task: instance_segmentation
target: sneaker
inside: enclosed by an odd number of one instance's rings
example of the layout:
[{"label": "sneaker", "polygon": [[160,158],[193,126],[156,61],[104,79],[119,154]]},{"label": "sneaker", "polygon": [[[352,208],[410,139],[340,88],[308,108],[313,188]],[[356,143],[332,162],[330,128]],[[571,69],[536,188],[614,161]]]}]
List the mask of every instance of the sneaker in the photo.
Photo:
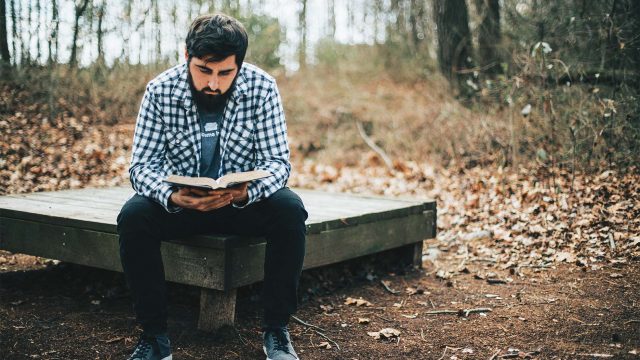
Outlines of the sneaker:
[{"label": "sneaker", "polygon": [[129,360],[172,360],[172,357],[169,338],[165,335],[148,335],[143,333],[140,337],[132,355],[130,356]]},{"label": "sneaker", "polygon": [[267,356],[267,360],[297,360],[299,359],[292,345],[290,335],[287,327],[280,328],[268,329],[264,332],[263,339],[264,337],[264,343],[263,350]]}]

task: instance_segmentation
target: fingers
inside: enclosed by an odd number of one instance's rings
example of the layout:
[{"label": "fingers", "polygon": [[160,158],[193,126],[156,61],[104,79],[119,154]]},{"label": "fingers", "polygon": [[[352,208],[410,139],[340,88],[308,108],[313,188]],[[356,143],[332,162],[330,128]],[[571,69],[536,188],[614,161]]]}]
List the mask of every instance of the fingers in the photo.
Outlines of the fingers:
[{"label": "fingers", "polygon": [[209,191],[208,190],[193,188],[191,188],[189,189],[191,194],[197,196],[205,196],[209,195]]},{"label": "fingers", "polygon": [[194,206],[191,208],[201,211],[209,211],[217,209],[226,206],[230,204],[233,198],[233,196],[229,194],[224,195],[215,195],[196,198],[195,197],[191,205]]}]

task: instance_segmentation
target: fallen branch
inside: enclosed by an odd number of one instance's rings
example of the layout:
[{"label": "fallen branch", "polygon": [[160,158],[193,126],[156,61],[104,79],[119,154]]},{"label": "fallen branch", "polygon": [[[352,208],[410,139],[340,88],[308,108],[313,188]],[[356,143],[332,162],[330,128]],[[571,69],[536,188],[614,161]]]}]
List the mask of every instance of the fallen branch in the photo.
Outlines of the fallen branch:
[{"label": "fallen branch", "polygon": [[396,295],[400,293],[401,292],[390,288],[387,283],[386,281],[382,280],[380,282],[384,288],[385,290],[394,295]]},{"label": "fallen branch", "polygon": [[393,170],[393,165],[391,160],[389,156],[385,153],[383,149],[376,145],[374,141],[366,134],[363,128],[361,123],[356,119],[356,124],[358,131],[360,135],[368,146],[381,157],[385,164],[389,170]]},{"label": "fallen branch", "polygon": [[497,278],[488,278],[486,279],[487,283],[492,284],[506,284],[507,282],[506,280]]},{"label": "fallen branch", "polygon": [[292,315],[291,317],[297,322],[311,330],[325,339],[329,341],[334,344],[337,350],[341,350],[338,344],[334,340],[330,338],[320,331],[319,330],[325,331],[325,330],[315,325],[311,324],[308,323],[302,320],[297,317]]},{"label": "fallen branch", "polygon": [[438,360],[440,360],[444,359],[445,356],[447,352],[447,350],[451,349],[451,350],[455,351],[460,349],[461,348],[457,348],[446,346],[445,345],[445,350],[442,355]]},{"label": "fallen branch", "polygon": [[302,320],[297,317],[292,315],[291,317],[297,322],[304,326],[317,329],[321,331],[327,331],[315,325],[311,324],[308,323]]},{"label": "fallen branch", "polygon": [[633,323],[640,323],[640,320],[636,319],[632,319],[632,320],[627,321],[624,323],[625,325]]},{"label": "fallen branch", "polygon": [[498,354],[499,354],[501,350],[497,350],[489,359],[490,360],[494,360]]},{"label": "fallen branch", "polygon": [[388,322],[390,322],[395,323],[396,321],[386,318],[376,314],[373,315],[379,318]]},{"label": "fallen branch", "polygon": [[429,311],[425,314],[430,315],[449,314],[454,314],[456,315],[460,312],[457,310],[435,310],[433,311]]},{"label": "fallen branch", "polygon": [[469,314],[474,313],[479,313],[490,312],[493,310],[490,308],[474,308],[472,309],[467,309],[463,310],[464,315],[466,318]]},{"label": "fallen branch", "polygon": [[456,315],[467,317],[468,317],[469,314],[474,313],[479,313],[490,312],[493,310],[490,308],[473,308],[471,309],[452,310],[444,309],[446,310],[441,310],[429,311],[425,313],[428,315],[437,315],[441,314]]},{"label": "fallen branch", "polygon": [[314,332],[322,337],[327,340],[334,344],[337,350],[340,350],[340,348],[337,342],[336,342],[321,332],[317,330],[312,328],[311,330],[315,331]]}]

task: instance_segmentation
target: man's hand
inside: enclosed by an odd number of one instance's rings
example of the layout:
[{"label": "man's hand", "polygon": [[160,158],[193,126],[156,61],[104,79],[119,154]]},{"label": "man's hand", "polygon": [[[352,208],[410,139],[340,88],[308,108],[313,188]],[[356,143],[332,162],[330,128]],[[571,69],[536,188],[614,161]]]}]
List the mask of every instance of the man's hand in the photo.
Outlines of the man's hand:
[{"label": "man's hand", "polygon": [[248,196],[247,191],[248,181],[230,188],[225,189],[207,190],[192,188],[182,188],[177,191],[172,193],[169,200],[173,204],[183,208],[198,210],[203,212],[210,211],[226,206],[232,203],[240,205],[246,203]]},{"label": "man's hand", "polygon": [[220,189],[221,193],[226,194],[231,194],[232,198],[233,198],[232,203],[236,205],[242,205],[246,203],[248,199],[248,182],[244,182],[236,185],[232,187],[224,189]]}]

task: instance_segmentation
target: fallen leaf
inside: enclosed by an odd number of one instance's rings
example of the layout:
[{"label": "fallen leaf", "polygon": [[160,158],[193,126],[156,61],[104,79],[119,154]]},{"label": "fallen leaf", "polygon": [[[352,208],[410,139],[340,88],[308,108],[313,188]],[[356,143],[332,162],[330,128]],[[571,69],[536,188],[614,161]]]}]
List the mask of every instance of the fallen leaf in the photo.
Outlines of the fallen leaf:
[{"label": "fallen leaf", "polygon": [[400,331],[397,330],[393,328],[384,328],[377,332],[367,332],[368,335],[378,340],[383,338],[385,339],[389,339],[396,338],[400,335]]},{"label": "fallen leaf", "polygon": [[345,305],[365,306],[369,307],[374,305],[372,303],[368,301],[361,298],[361,297],[357,299],[350,297],[348,297],[345,301]]}]

